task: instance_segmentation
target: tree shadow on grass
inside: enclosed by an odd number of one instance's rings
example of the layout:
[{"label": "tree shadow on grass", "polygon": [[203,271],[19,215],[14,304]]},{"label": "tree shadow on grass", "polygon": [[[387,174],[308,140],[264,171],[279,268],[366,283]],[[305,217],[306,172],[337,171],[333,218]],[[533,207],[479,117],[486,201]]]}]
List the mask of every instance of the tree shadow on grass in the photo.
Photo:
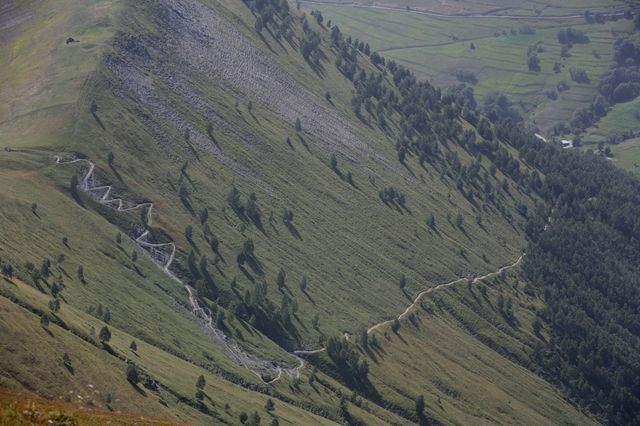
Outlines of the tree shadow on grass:
[{"label": "tree shadow on grass", "polygon": [[409,166],[406,162],[402,162],[403,167],[410,173],[412,177],[416,178],[416,176],[412,169]]},{"label": "tree shadow on grass", "polygon": [[[274,50],[270,44],[263,35],[262,33],[257,33],[261,40],[273,54],[278,55],[276,51]],[[270,31],[267,27],[267,30],[270,34]]]},{"label": "tree shadow on grass", "polygon": [[5,282],[14,286],[17,286],[15,282],[11,279],[5,276],[3,276],[3,279]]},{"label": "tree shadow on grass", "polygon": [[93,117],[97,123],[102,129],[102,130],[106,130],[106,129],[98,115],[94,112],[91,113]]},{"label": "tree shadow on grass", "polygon": [[147,395],[146,391],[143,390],[138,384],[131,382],[129,382],[134,389],[138,393],[142,396],[146,397]]},{"label": "tree shadow on grass", "polygon": [[241,265],[239,265],[239,268],[245,277],[253,284],[255,283],[255,280],[251,274]]},{"label": "tree shadow on grass", "polygon": [[108,163],[109,167],[118,180],[122,183],[123,179],[118,170],[116,169],[114,164],[112,163]]},{"label": "tree shadow on grass", "polygon": [[305,296],[314,306],[316,305],[315,301],[309,294],[306,289],[301,292],[305,295]]},{"label": "tree shadow on grass", "polygon": [[285,225],[290,233],[297,239],[302,241],[303,239],[301,235],[293,223],[289,222],[288,221]]},{"label": "tree shadow on grass", "polygon": [[298,133],[297,136],[301,143],[305,148],[308,152],[311,152],[309,147],[305,139]]},{"label": "tree shadow on grass", "polygon": [[264,274],[262,266],[258,260],[254,257],[253,256],[246,259],[246,262],[255,274],[259,275],[263,275]]},{"label": "tree shadow on grass", "polygon": [[400,330],[392,332],[398,337],[398,339],[406,345],[408,345],[408,343],[402,336],[399,332],[399,331]]},{"label": "tree shadow on grass", "polygon": [[377,365],[379,364],[378,355],[371,349],[371,345],[367,345],[366,347],[365,345],[364,351],[369,358]]}]

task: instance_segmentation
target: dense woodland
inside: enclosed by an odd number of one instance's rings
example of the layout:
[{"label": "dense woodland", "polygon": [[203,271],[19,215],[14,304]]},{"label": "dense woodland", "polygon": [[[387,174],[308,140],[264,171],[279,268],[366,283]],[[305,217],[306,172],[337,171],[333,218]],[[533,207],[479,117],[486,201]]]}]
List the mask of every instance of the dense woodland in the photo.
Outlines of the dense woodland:
[{"label": "dense woodland", "polygon": [[[551,338],[538,346],[532,356],[541,373],[561,386],[572,400],[613,424],[640,424],[640,268],[640,181],[595,155],[564,151],[554,146],[542,143],[520,125],[507,100],[495,95],[484,107],[485,118],[478,112],[472,90],[463,86],[443,94],[427,82],[418,82],[411,72],[392,62],[387,62],[377,54],[371,54],[371,61],[378,66],[385,65],[400,96],[386,90],[380,77],[356,70],[354,105],[373,103],[367,110],[371,116],[378,115],[378,124],[385,111],[394,110],[400,115],[401,133],[396,146],[401,163],[408,154],[417,156],[418,162],[440,160],[440,145],[450,139],[465,148],[478,159],[485,155],[501,171],[515,180],[523,189],[537,193],[546,203],[540,203],[534,213],[529,215],[524,207],[519,213],[529,217],[527,228],[531,240],[524,266],[526,277],[545,299],[546,307],[539,315],[548,328]],[[478,178],[477,163],[463,165],[445,155],[443,167],[460,181],[460,191],[468,184],[473,194],[473,181]],[[617,63],[624,66],[625,71],[614,68],[612,72],[636,72],[638,59],[622,52],[637,51],[628,40],[619,40],[615,46]],[[527,171],[495,141],[495,137],[518,148],[522,160],[538,169],[545,177]],[[488,199],[496,190],[486,186],[486,176],[481,197]],[[464,131],[460,122],[473,124],[477,132]],[[334,45],[342,41],[338,30],[333,28]],[[345,53],[342,61],[353,61]]]},{"label": "dense woodland", "polygon": [[[638,31],[640,27],[640,20],[635,19],[635,31],[632,35],[617,38],[612,47],[614,61],[607,72],[600,77],[598,84],[599,93],[595,98],[590,106],[576,111],[570,123],[573,132],[578,134],[595,123],[606,114],[611,105],[631,101],[640,95],[640,42],[638,38]],[[572,80],[578,82],[587,83],[590,79],[582,69],[570,69]],[[615,143],[620,141],[613,138],[610,142]],[[558,38],[562,38],[559,33]],[[560,125],[559,127],[567,127]]]},{"label": "dense woodland", "polygon": [[521,157],[544,173],[546,177],[533,188],[549,203],[546,207],[541,206],[528,222],[528,234],[532,238],[522,267],[529,282],[543,294],[547,306],[539,314],[548,328],[551,339],[536,348],[532,356],[544,375],[561,385],[571,399],[606,419],[609,424],[638,424],[640,420],[640,265],[640,180],[616,168],[605,160],[592,154],[564,151],[525,135],[516,127],[502,122],[507,140],[519,148]]}]

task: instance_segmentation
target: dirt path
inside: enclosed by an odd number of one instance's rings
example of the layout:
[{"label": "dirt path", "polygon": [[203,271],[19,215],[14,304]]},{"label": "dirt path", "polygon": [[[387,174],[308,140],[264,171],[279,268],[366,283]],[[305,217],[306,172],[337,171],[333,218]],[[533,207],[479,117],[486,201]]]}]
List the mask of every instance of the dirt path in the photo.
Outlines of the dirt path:
[{"label": "dirt path", "polygon": [[[403,313],[402,313],[396,318],[384,321],[374,325],[367,330],[367,334],[370,334],[377,329],[386,325],[391,325],[396,319],[401,320],[408,315],[411,311],[417,307],[424,296],[428,294],[454,285],[467,280],[467,278],[459,278],[447,283],[440,284],[434,287],[431,287],[418,293],[412,304],[407,307]],[[522,254],[514,263],[502,267],[498,270],[473,279],[474,284],[497,275],[504,271],[516,267],[522,260],[525,254]]]}]

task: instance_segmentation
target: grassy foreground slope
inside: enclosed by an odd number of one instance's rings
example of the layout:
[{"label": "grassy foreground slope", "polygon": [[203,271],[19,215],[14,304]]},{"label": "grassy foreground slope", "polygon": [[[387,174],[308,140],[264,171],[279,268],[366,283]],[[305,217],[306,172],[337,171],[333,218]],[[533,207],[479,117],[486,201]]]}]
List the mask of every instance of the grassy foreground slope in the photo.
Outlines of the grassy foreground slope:
[{"label": "grassy foreground slope", "polygon": [[[353,84],[336,69],[327,29],[308,21],[321,36],[320,52],[325,58],[313,67],[299,53],[304,24],[292,4],[291,37],[277,39],[266,30],[256,34],[252,12],[237,1],[120,2],[79,0],[51,3],[16,1],[4,7],[2,17],[2,52],[12,59],[0,66],[0,99],[11,106],[0,111],[0,155],[0,259],[15,272],[1,282],[2,344],[1,384],[81,404],[164,417],[176,421],[238,423],[242,412],[255,412],[265,421],[275,415],[281,424],[317,424],[355,420],[370,424],[415,422],[406,409],[387,409],[386,381],[371,380],[382,400],[344,399],[350,393],[341,377],[313,371],[308,364],[274,382],[276,366],[298,366],[291,350],[321,348],[328,337],[358,332],[405,309],[411,295],[429,286],[472,273],[484,273],[516,260],[525,244],[523,206],[533,209],[535,199],[492,165],[489,158],[473,154],[453,141],[439,140],[441,152],[422,167],[411,154],[402,165],[394,148],[400,129],[398,113],[393,113],[385,131],[368,116],[358,118],[351,107]],[[178,251],[171,271],[198,291],[200,302],[219,312],[217,325],[249,354],[274,364],[262,377],[229,357],[223,345],[208,338],[193,314],[184,286],[164,273],[133,240],[147,226],[157,242],[175,241]],[[56,164],[52,156],[78,152],[96,162],[98,181],[112,184],[114,193],[134,202],[153,202],[150,224],[144,209],[121,213],[100,204],[72,184],[87,173],[86,164]],[[485,201],[477,186],[460,189],[444,157],[469,165],[476,159],[483,181],[495,195],[495,202]],[[260,210],[259,221],[229,204],[232,187],[238,189],[243,207],[253,200]],[[406,195],[405,206],[382,203],[378,192],[392,186]],[[144,378],[137,387],[127,381],[125,371],[132,362]],[[250,238],[255,249],[252,261],[243,263],[236,260]],[[566,402],[549,397],[567,416],[581,419]],[[366,72],[379,73],[362,54],[358,54]],[[194,386],[200,374],[207,380],[201,395]],[[403,394],[418,392],[415,383],[403,383]],[[111,340],[101,342],[102,327],[111,329]],[[295,215],[288,225],[281,219],[288,209]],[[277,402],[274,412],[265,409],[269,397]],[[44,313],[50,318],[50,326],[39,325]],[[474,412],[476,402],[459,409]],[[457,119],[462,128],[471,129],[470,123]],[[494,417],[500,406],[485,409]],[[403,274],[407,283],[403,290],[398,285]],[[279,270],[287,274],[278,286]],[[540,393],[552,392],[541,383]]]}]

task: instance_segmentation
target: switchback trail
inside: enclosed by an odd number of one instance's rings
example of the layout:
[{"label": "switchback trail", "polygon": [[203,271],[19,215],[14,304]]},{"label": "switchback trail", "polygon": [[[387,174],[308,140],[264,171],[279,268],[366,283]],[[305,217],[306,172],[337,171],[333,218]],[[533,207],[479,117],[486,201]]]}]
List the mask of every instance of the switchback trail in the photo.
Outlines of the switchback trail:
[{"label": "switchback trail", "polygon": [[[150,234],[149,230],[144,230],[134,240],[149,256],[154,263],[167,275],[185,288],[193,314],[200,324],[205,334],[212,340],[221,344],[230,358],[253,373],[265,384],[270,384],[279,380],[284,372],[291,377],[299,377],[300,371],[304,366],[304,361],[295,354],[291,354],[299,361],[297,367],[282,366],[272,361],[260,359],[244,350],[221,330],[215,326],[210,310],[205,307],[201,307],[196,298],[191,287],[183,282],[171,272],[170,268],[175,258],[177,248],[174,242],[162,243],[154,243],[149,241]],[[78,183],[79,187],[99,203],[120,212],[124,212],[147,207],[146,225],[151,227],[153,203],[149,202],[141,203],[136,203],[118,198],[111,198],[113,189],[112,185],[103,185],[97,182],[95,171],[95,163],[87,159],[79,158],[64,160],[62,156],[54,156],[55,162],[61,165],[66,164],[83,163],[87,165],[88,169]],[[260,372],[266,372],[270,375],[276,374],[275,378],[265,380]],[[308,351],[300,351],[303,355]]]},{"label": "switchback trail", "polygon": [[[299,377],[301,370],[305,364],[301,356],[320,354],[325,351],[324,347],[311,350],[296,350],[290,353],[299,362],[296,367],[278,365],[277,362],[260,359],[244,350],[215,325],[211,311],[206,307],[201,307],[192,288],[177,277],[171,272],[170,268],[174,260],[177,249],[175,243],[154,243],[148,240],[150,232],[146,229],[133,239],[149,256],[154,263],[167,275],[185,288],[193,314],[200,324],[204,332],[211,340],[221,344],[230,358],[253,373],[265,384],[271,384],[281,379],[283,372],[290,377]],[[150,227],[152,223],[152,211],[154,204],[150,202],[136,203],[118,198],[111,198],[113,189],[111,185],[102,185],[98,183],[95,174],[95,163],[87,159],[79,158],[64,160],[62,156],[54,156],[56,164],[86,163],[88,170],[78,183],[79,187],[99,203],[121,212],[147,207],[147,221],[146,225]],[[397,320],[401,320],[417,307],[424,296],[435,291],[449,287],[466,280],[468,278],[459,278],[450,282],[431,287],[420,292],[409,306],[396,318],[378,323],[367,329],[367,335],[376,330]],[[498,270],[473,279],[473,284],[515,267],[522,261],[524,253],[514,263],[502,267]],[[260,372],[267,372],[271,375],[277,373],[273,379],[265,380]],[[350,333],[344,332],[344,338],[350,341]]]}]

